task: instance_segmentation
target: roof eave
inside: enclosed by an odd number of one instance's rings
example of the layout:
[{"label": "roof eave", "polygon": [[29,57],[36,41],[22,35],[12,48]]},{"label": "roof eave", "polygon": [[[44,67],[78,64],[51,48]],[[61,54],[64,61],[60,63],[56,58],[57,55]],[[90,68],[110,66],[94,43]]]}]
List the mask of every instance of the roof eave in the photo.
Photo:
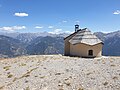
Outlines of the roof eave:
[{"label": "roof eave", "polygon": [[[83,44],[91,46],[94,46],[98,44],[103,44],[104,46],[104,43],[102,42],[91,45],[89,44],[78,42],[80,43],[76,43],[72,45],[81,44]],[[72,44],[72,43],[71,42],[71,44]]]},{"label": "roof eave", "polygon": [[68,36],[64,38],[64,40],[76,33],[78,32],[75,32],[73,33]]}]

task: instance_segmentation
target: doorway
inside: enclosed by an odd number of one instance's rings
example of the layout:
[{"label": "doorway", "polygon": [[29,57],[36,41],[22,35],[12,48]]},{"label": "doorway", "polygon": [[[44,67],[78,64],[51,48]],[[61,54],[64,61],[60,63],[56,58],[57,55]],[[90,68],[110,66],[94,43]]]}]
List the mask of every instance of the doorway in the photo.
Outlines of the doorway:
[{"label": "doorway", "polygon": [[89,50],[88,53],[89,56],[93,56],[93,50]]}]

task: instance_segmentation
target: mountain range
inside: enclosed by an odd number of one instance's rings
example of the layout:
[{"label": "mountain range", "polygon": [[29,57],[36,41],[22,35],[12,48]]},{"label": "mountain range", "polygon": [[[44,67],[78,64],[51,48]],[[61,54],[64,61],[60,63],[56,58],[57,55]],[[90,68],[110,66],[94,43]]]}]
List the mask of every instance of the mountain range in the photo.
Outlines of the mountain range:
[{"label": "mountain range", "polygon": [[[52,34],[45,32],[41,33],[0,33],[0,57],[11,57],[25,55],[33,55],[54,54],[64,54],[64,37],[68,36],[69,34],[64,33],[62,34]],[[110,56],[120,56],[120,31],[114,31],[116,32],[107,33],[97,32],[93,33],[104,42],[103,51],[103,55]]]},{"label": "mountain range", "polygon": [[14,38],[2,35],[0,35],[0,57],[9,57],[18,56],[26,54],[26,51],[24,46],[18,39],[14,39]]},{"label": "mountain range", "polygon": [[107,34],[100,32],[99,32],[93,33],[100,38],[104,43],[103,50],[103,55],[110,56],[120,56],[120,31],[114,31],[116,32],[107,33]]}]

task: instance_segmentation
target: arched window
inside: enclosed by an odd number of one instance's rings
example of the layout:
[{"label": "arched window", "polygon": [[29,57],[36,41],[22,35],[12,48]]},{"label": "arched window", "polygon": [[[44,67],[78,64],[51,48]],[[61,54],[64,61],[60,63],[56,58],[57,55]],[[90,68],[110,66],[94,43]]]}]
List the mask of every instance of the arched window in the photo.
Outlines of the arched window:
[{"label": "arched window", "polygon": [[89,56],[93,56],[93,50],[89,50],[88,53]]}]

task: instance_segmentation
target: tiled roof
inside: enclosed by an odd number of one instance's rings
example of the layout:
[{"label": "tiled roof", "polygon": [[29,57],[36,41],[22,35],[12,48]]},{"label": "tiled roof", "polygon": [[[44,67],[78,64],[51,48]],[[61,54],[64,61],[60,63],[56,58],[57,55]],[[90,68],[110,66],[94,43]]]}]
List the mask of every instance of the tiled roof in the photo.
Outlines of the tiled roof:
[{"label": "tiled roof", "polygon": [[78,30],[75,35],[76,36],[74,36],[68,41],[72,44],[75,44],[82,43],[90,45],[94,45],[100,43],[102,43],[102,41],[97,37],[93,34],[91,32],[89,29],[85,28],[86,29]]}]

